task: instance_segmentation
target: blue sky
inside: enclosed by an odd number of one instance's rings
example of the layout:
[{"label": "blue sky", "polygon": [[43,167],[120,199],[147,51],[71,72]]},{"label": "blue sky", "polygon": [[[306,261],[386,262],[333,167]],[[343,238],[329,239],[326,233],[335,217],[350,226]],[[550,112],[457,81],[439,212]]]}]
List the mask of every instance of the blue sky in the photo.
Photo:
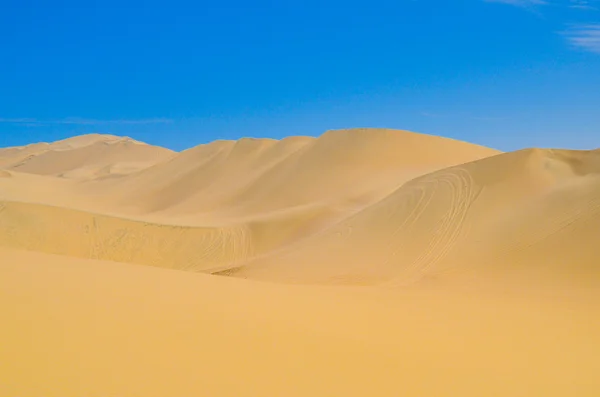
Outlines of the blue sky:
[{"label": "blue sky", "polygon": [[534,147],[600,148],[600,0],[435,0],[355,1],[299,0],[142,1],[4,0],[0,4],[0,146],[20,145],[38,141],[50,141],[78,134],[97,132],[127,136],[179,150],[219,138],[232,139],[246,136],[279,138],[289,135],[320,135],[324,130],[354,127],[383,127],[405,129],[461,139],[505,150]]}]

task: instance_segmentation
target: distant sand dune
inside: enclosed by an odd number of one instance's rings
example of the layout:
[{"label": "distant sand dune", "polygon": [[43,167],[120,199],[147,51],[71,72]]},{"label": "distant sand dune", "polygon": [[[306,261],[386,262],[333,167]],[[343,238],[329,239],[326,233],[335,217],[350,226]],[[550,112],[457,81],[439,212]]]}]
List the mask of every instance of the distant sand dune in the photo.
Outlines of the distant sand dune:
[{"label": "distant sand dune", "polygon": [[166,149],[148,145],[128,138],[123,138],[107,135],[92,134],[73,138],[49,144],[36,144],[18,148],[0,149],[0,167],[28,173],[43,175],[52,175],[61,177],[82,179],[103,176],[113,173],[127,173],[140,170],[158,162],[168,159],[173,153]]},{"label": "distant sand dune", "polygon": [[182,152],[171,160],[118,180],[110,181],[104,187],[123,197],[121,204],[135,206],[142,212],[161,212],[169,216],[178,215],[217,214],[221,217],[235,218],[319,203],[339,204],[357,202],[367,203],[416,175],[498,153],[491,149],[456,141],[402,131],[369,129],[329,131],[317,139],[302,137],[287,138],[280,141],[248,138],[237,141],[218,141]]}]

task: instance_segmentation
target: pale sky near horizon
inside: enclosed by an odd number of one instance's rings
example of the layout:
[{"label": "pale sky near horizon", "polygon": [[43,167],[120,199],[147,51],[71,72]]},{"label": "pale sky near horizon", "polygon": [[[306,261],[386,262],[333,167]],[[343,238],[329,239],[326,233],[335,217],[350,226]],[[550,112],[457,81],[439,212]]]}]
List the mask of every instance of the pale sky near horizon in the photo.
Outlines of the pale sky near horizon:
[{"label": "pale sky near horizon", "polygon": [[234,139],[247,136],[279,138],[290,135],[318,135],[329,129],[360,127],[382,127],[404,129],[459,139],[505,150],[536,146],[585,149],[600,147],[600,0],[475,0],[317,1],[233,0],[185,2],[181,1],[75,1],[3,0],[0,13],[0,147],[54,140],[94,132],[122,135],[179,150],[217,139]]}]

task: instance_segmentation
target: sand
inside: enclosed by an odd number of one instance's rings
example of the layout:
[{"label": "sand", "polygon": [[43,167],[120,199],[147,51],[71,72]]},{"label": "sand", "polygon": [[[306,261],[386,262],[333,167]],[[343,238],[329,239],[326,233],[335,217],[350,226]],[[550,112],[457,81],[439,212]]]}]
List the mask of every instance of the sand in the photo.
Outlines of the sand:
[{"label": "sand", "polygon": [[529,149],[506,153],[460,141],[397,130],[358,129],[327,132],[318,138],[302,137],[217,141],[176,153],[127,138],[98,135],[81,136],[58,142],[0,149],[0,309],[6,319],[0,335],[0,371],[0,396],[67,396],[99,395],[130,396],[200,395],[223,396],[364,396],[599,395],[600,382],[597,378],[600,322],[595,314],[600,307],[600,151]]},{"label": "sand", "polygon": [[173,151],[164,148],[147,145],[130,138],[96,134],[89,134],[51,143],[41,143],[15,148],[0,149],[0,167],[11,170],[40,175],[51,175],[66,178],[85,179],[116,174],[120,175],[134,172],[148,167],[173,156]]}]

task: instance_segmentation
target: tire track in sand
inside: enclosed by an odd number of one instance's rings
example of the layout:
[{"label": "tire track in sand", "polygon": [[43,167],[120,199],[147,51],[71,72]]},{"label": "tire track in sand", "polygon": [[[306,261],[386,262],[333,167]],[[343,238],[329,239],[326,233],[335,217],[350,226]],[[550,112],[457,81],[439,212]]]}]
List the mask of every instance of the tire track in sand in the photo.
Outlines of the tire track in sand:
[{"label": "tire track in sand", "polygon": [[[418,185],[410,188],[417,190],[420,198],[405,220],[398,227],[390,238],[388,246],[398,243],[389,255],[387,263],[393,260],[398,260],[398,256],[407,250],[407,246],[417,246],[421,249],[415,255],[409,251],[405,257],[399,260],[401,266],[398,276],[404,282],[412,282],[422,277],[447,255],[454,248],[463,232],[466,217],[469,209],[480,193],[480,189],[476,188],[470,173],[462,168],[455,168],[446,172],[418,181]],[[442,208],[443,214],[437,219],[422,219],[426,212],[438,212]],[[401,240],[397,241],[396,235],[401,235]]]}]

